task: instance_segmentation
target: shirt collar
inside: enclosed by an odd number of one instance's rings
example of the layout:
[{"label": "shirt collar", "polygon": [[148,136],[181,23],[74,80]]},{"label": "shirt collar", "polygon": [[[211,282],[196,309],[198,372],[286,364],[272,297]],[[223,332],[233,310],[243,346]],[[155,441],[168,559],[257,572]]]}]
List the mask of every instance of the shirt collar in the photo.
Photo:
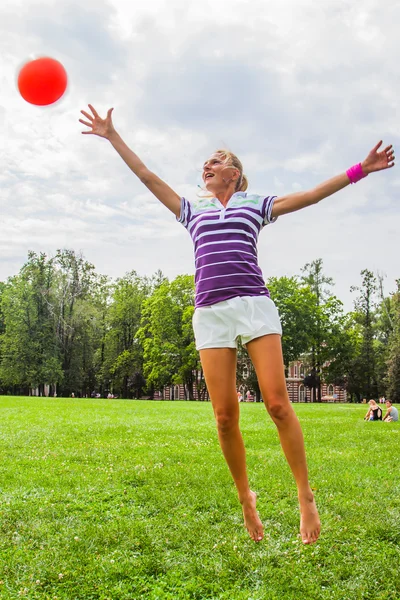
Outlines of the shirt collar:
[{"label": "shirt collar", "polygon": [[[234,192],[234,195],[233,193],[230,199],[236,196],[242,197],[246,197],[248,193],[240,191],[238,192]],[[214,197],[214,200],[218,200],[218,199]]]}]

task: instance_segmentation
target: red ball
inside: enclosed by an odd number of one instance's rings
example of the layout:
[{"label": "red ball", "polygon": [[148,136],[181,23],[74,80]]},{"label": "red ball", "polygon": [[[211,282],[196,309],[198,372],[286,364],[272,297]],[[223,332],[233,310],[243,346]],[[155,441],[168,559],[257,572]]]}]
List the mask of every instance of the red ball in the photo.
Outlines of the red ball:
[{"label": "red ball", "polygon": [[60,62],[54,59],[47,57],[42,57],[26,63],[21,69],[18,76],[18,88],[21,95],[26,101],[32,104],[42,106],[51,104],[59,100],[66,90],[67,84],[67,74],[64,68]]}]

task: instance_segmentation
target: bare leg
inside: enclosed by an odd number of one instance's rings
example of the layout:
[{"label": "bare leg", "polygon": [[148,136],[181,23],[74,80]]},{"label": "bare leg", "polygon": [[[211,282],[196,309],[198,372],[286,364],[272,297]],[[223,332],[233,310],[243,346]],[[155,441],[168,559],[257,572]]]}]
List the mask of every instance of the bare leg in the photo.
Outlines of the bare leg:
[{"label": "bare leg", "polygon": [[313,494],[309,484],[306,458],[303,435],[300,424],[288,398],[285,378],[280,335],[272,334],[255,339],[247,344],[247,349],[256,371],[263,399],[269,413],[277,427],[283,451],[294,476],[297,486],[300,509],[300,530],[302,541],[306,544],[314,543],[318,539],[320,531],[320,522]]},{"label": "bare leg", "polygon": [[236,486],[243,512],[245,525],[253,541],[260,541],[263,537],[263,527],[256,509],[256,494],[250,490],[246,469],[245,448],[239,426],[239,405],[236,390],[236,349],[224,348],[200,350],[200,356],[207,386],[211,399],[216,420],[220,445]]}]

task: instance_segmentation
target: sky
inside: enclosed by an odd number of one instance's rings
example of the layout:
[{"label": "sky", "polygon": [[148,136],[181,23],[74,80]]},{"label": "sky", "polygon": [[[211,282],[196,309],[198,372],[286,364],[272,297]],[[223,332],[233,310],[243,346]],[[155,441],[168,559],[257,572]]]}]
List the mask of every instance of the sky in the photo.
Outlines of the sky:
[{"label": "sky", "polygon": [[[73,248],[96,266],[96,271],[115,279],[134,269],[142,277],[160,270],[169,278],[195,271],[190,235],[129,170],[107,140],[81,134],[80,113],[90,102],[102,116],[112,106],[115,129],[146,165],[182,196],[195,199],[201,183],[201,166],[218,147],[230,148],[241,159],[251,192],[277,196],[312,187],[362,161],[378,140],[400,147],[399,116],[400,80],[398,75],[400,4],[397,0],[364,0],[361,4],[348,0],[282,0],[270,4],[262,0],[149,0],[140,3],[127,0],[2,0],[0,11],[0,211],[0,281],[18,273],[31,250],[53,256],[59,248]],[[314,206],[282,217],[261,232],[259,243],[259,262],[265,278],[298,275],[305,264],[322,257],[325,274],[336,281],[332,291],[351,311],[354,298],[349,286],[361,284],[361,270],[368,269],[384,276],[385,293],[393,292],[400,273],[400,166],[375,174]],[[48,107],[34,107],[19,96],[16,81],[20,67],[29,59],[47,55],[61,61],[68,74],[68,90],[60,101]]]}]

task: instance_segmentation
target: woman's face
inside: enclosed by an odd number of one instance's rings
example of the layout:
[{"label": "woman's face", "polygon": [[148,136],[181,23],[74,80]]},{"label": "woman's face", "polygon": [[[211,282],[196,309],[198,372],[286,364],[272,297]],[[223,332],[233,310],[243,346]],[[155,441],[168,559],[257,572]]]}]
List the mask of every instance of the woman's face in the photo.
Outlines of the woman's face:
[{"label": "woman's face", "polygon": [[213,154],[204,164],[202,177],[207,190],[213,193],[224,190],[231,184],[235,182],[239,174],[238,170],[233,167],[224,164],[224,158],[218,154]]}]

